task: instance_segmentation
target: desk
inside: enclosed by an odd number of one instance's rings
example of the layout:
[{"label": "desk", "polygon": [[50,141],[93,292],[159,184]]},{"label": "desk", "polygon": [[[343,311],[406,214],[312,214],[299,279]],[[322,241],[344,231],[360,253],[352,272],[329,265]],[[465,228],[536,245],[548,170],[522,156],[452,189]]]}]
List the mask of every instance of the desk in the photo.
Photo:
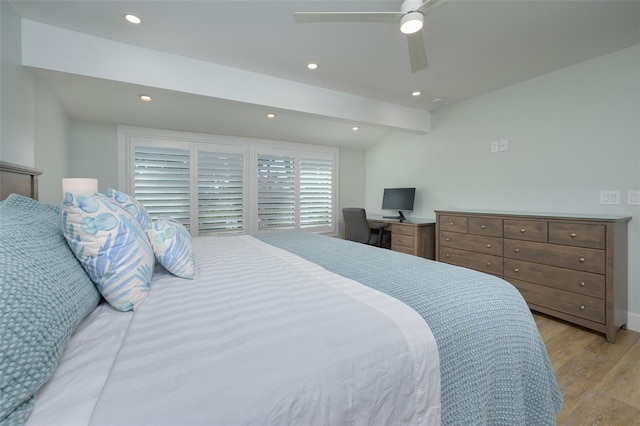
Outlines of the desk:
[{"label": "desk", "polygon": [[390,233],[391,239],[391,250],[397,251],[429,259],[435,259],[435,221],[423,219],[409,219],[401,223],[397,220],[389,219],[375,216],[371,216],[366,219],[372,225],[379,223],[387,223],[391,225],[384,231]]}]

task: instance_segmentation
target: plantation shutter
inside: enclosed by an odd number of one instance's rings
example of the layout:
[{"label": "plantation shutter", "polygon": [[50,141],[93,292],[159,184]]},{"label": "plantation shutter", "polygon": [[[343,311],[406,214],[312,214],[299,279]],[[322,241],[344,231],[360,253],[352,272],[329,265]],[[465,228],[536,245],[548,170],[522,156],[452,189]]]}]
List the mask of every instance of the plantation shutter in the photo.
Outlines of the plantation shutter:
[{"label": "plantation shutter", "polygon": [[198,151],[198,235],[217,234],[243,234],[245,229],[245,213],[244,209],[245,199],[244,162],[243,153],[222,153],[203,151]]},{"label": "plantation shutter", "polygon": [[333,161],[329,159],[302,159],[300,162],[300,188],[299,192],[300,200],[300,228],[322,227],[332,225],[333,208],[333,184],[332,180],[333,172]]},{"label": "plantation shutter", "polygon": [[337,234],[337,175],[338,149],[321,146],[195,134],[119,126],[118,151],[119,187],[125,188],[144,205],[154,220],[161,216],[171,216],[185,225],[192,236],[243,234],[255,235],[262,231],[299,229],[311,232]]},{"label": "plantation shutter", "polygon": [[134,177],[133,187],[134,196],[147,210],[153,219],[163,215],[168,215],[184,224],[186,228],[190,230],[190,193],[191,177],[190,150],[159,147],[153,147],[137,145],[134,152]]},{"label": "plantation shutter", "polygon": [[258,185],[257,189],[258,199],[258,231],[273,229],[293,229],[296,225],[296,186],[295,161],[294,157],[259,154],[257,159],[258,173]]}]

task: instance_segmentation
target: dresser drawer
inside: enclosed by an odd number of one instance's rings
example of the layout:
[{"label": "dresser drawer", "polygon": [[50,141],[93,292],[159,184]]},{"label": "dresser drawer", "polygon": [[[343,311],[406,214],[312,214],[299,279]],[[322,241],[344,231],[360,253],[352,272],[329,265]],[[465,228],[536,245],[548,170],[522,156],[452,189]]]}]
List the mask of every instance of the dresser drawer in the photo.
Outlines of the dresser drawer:
[{"label": "dresser drawer", "polygon": [[400,247],[404,247],[409,248],[413,251],[415,241],[415,237],[411,236],[392,234],[391,239],[392,250],[396,250],[396,248]]},{"label": "dresser drawer", "polygon": [[547,242],[548,240],[548,225],[546,221],[517,219],[504,219],[504,238],[524,240],[530,241]]},{"label": "dresser drawer", "polygon": [[503,272],[503,258],[486,254],[477,253],[446,247],[441,247],[439,259],[444,262],[477,270],[492,274],[501,276]]},{"label": "dresser drawer", "polygon": [[396,245],[392,247],[393,252],[394,251],[412,255],[416,255],[415,251],[414,251],[413,247],[400,246]]},{"label": "dresser drawer", "polygon": [[467,221],[468,223],[467,227],[468,233],[473,234],[496,237],[503,237],[503,220],[495,218],[475,217],[468,217]]},{"label": "dresser drawer", "polygon": [[503,242],[502,238],[484,236],[441,231],[439,238],[439,244],[443,246],[499,256],[503,256]]},{"label": "dresser drawer", "polygon": [[391,233],[394,235],[401,235],[414,237],[416,232],[417,228],[416,226],[409,226],[401,224],[396,223],[392,223],[391,226]]},{"label": "dresser drawer", "polygon": [[563,267],[601,274],[605,274],[605,252],[602,250],[578,247],[571,247],[559,245],[515,240],[510,240],[504,239],[504,256],[510,258],[523,260],[555,266]]},{"label": "dresser drawer", "polygon": [[604,300],[591,297],[535,284],[528,283],[513,279],[506,279],[520,291],[527,303],[540,306],[599,323],[605,323],[605,305]]},{"label": "dresser drawer", "polygon": [[600,249],[605,249],[605,226],[603,225],[556,222],[549,222],[549,242],[559,244]]},{"label": "dresser drawer", "polygon": [[593,297],[601,299],[605,299],[605,276],[603,275],[540,264],[505,258],[504,261],[504,277],[525,281]]},{"label": "dresser drawer", "polygon": [[467,217],[463,216],[440,215],[438,218],[440,230],[442,231],[444,230],[465,233],[467,232]]}]

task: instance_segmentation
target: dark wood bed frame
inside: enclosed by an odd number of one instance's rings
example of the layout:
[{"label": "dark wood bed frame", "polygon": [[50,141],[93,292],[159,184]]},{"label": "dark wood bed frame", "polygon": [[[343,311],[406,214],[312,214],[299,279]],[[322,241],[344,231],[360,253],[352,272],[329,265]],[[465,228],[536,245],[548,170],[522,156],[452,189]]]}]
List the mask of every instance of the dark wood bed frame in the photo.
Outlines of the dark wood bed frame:
[{"label": "dark wood bed frame", "polygon": [[14,193],[38,199],[38,176],[42,175],[42,170],[10,163],[0,161],[0,200],[7,198],[10,194]]}]

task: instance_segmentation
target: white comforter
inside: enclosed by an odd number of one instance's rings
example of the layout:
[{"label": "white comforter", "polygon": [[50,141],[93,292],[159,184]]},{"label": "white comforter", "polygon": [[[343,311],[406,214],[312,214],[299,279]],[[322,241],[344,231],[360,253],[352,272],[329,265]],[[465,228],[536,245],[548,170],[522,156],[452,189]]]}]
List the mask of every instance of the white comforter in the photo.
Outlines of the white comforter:
[{"label": "white comforter", "polygon": [[[99,331],[120,342],[97,354],[88,353],[91,343],[78,348],[73,338],[57,374],[39,396],[28,424],[163,425],[221,425],[256,424],[327,425],[440,424],[440,378],[438,352],[433,335],[421,316],[401,302],[358,283],[329,272],[294,255],[247,236],[233,237],[206,237],[193,240],[198,273],[194,282],[174,277],[162,270],[155,273],[150,298],[128,319],[111,332],[102,325]],[[77,336],[91,336],[90,327],[81,328]],[[77,383],[67,375],[74,374],[86,380]],[[55,380],[65,380],[62,387]],[[99,369],[92,358],[103,366]]]}]

